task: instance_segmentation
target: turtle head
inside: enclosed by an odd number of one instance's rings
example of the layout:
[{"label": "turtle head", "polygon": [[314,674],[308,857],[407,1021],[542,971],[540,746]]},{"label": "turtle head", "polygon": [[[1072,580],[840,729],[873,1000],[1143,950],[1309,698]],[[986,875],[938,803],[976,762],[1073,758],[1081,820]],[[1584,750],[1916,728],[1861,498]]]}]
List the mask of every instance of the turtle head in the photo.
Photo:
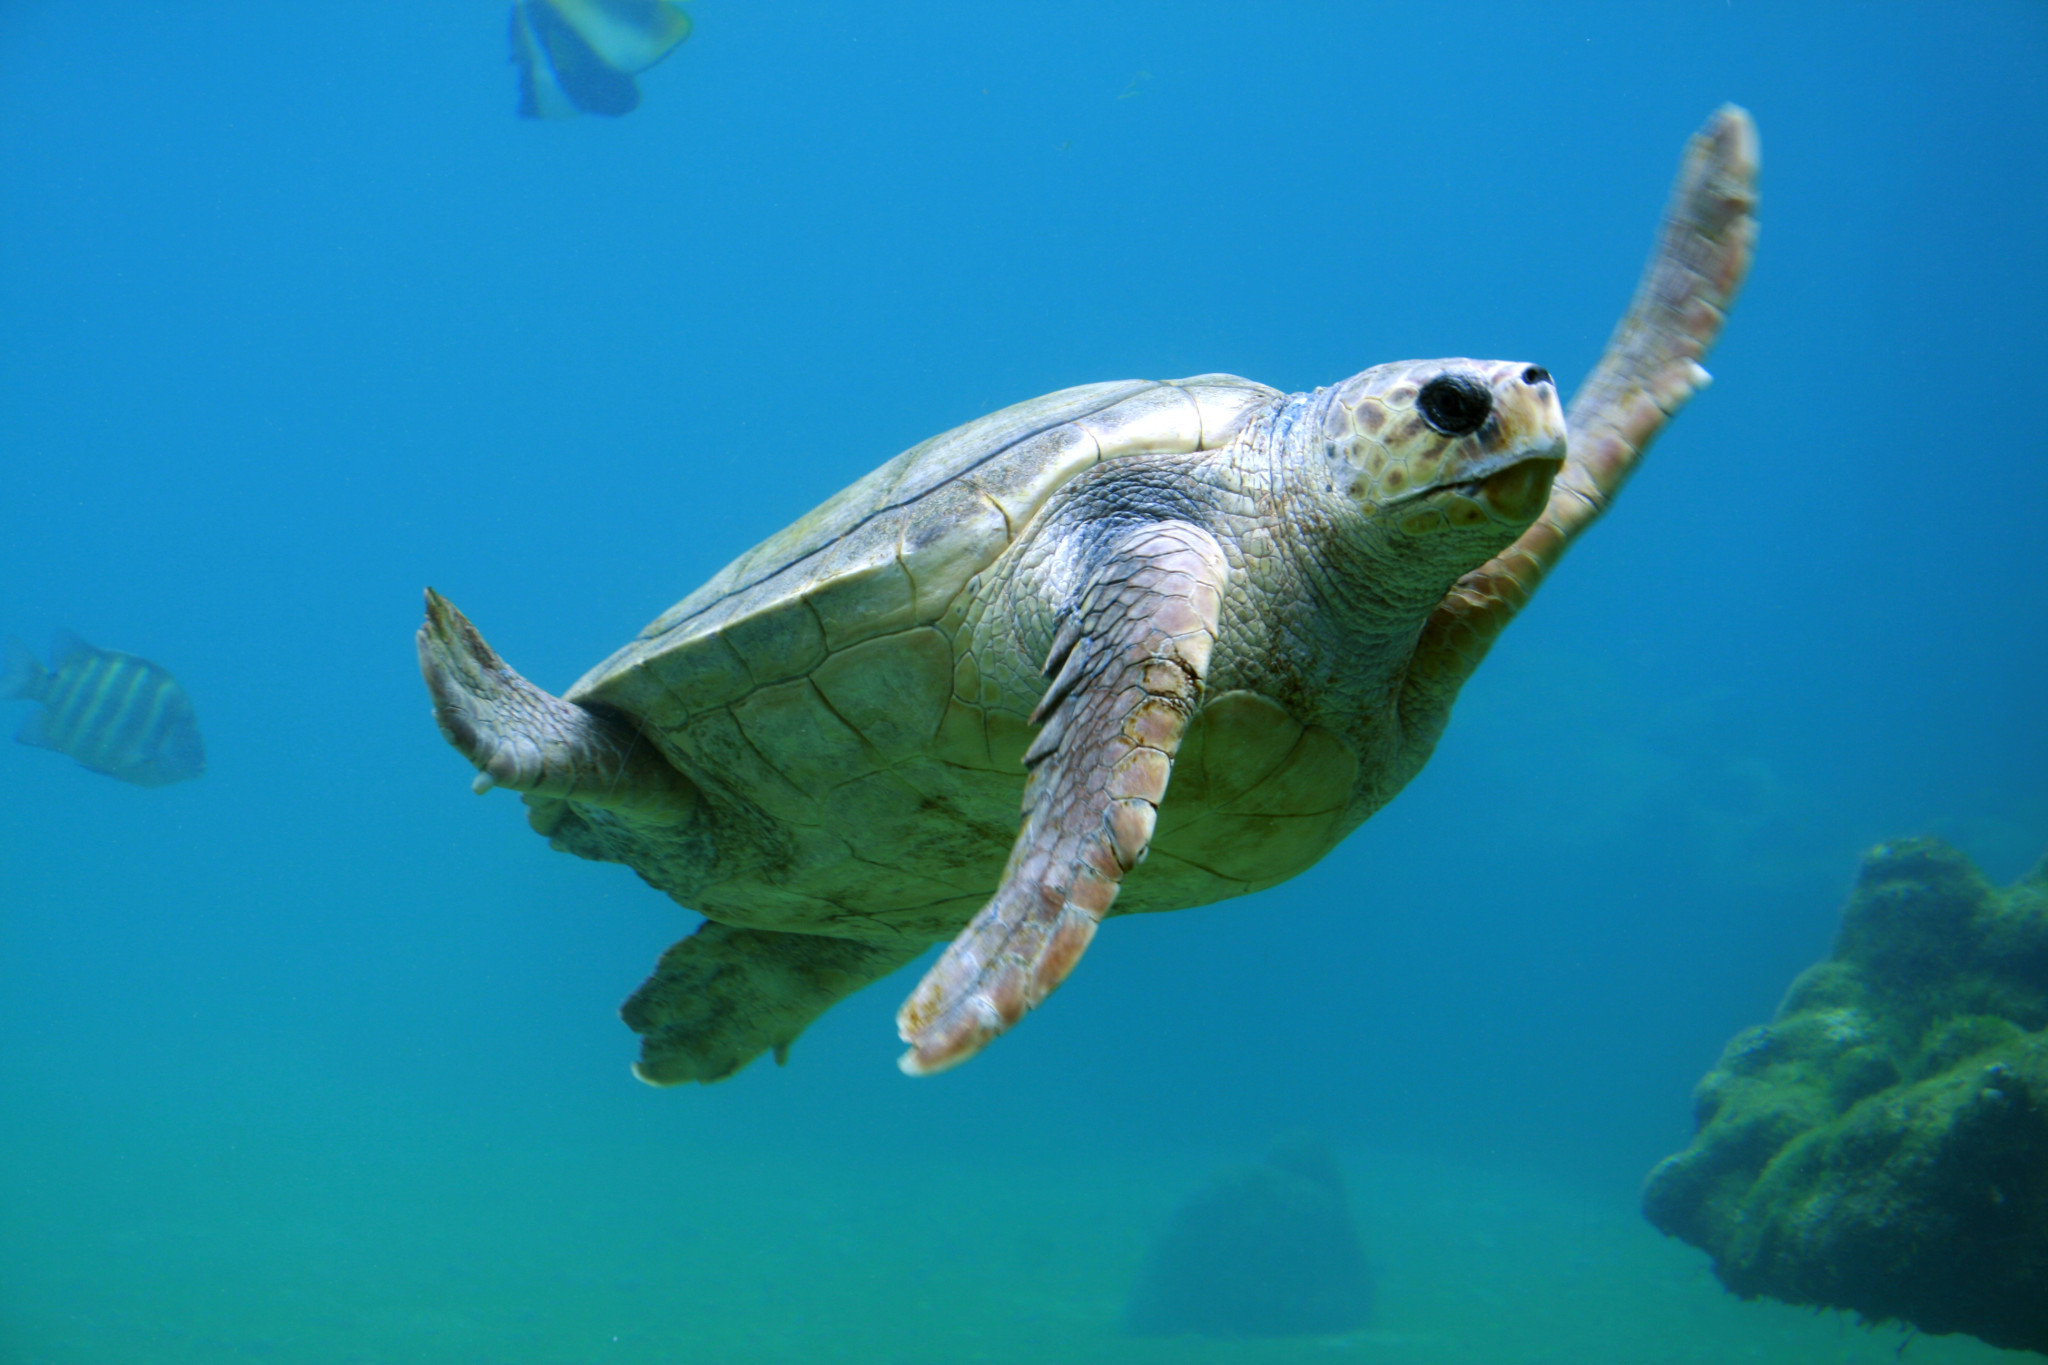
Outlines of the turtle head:
[{"label": "turtle head", "polygon": [[1405,563],[1439,562],[1454,574],[1468,571],[1504,548],[1537,519],[1566,455],[1566,427],[1555,385],[1546,369],[1521,362],[1448,359],[1394,363],[1367,370],[1324,393],[1321,451],[1334,491],[1367,520],[1373,540],[1387,544]]}]

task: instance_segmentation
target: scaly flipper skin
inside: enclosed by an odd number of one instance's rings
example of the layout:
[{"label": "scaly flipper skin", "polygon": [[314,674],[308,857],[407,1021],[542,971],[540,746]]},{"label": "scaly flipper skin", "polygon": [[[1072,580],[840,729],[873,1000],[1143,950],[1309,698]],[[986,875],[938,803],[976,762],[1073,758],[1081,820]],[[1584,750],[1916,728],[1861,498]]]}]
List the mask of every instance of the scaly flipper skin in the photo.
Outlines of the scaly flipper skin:
[{"label": "scaly flipper skin", "polygon": [[1541,518],[1503,553],[1462,578],[1430,619],[1418,646],[1402,703],[1409,728],[1426,747],[1440,732],[1459,689],[1574,540],[1604,512],[1664,426],[1710,378],[1699,362],[1716,341],[1750,264],[1756,233],[1757,134],[1748,113],[1730,104],[1719,110],[1689,142],[1656,245],[1631,303],[1597,367],[1580,388],[1569,409],[1570,452]]},{"label": "scaly flipper skin", "polygon": [[817,1016],[855,991],[902,966],[923,950],[924,943],[878,944],[814,935],[751,930],[709,922],[664,952],[653,975],[621,1006],[621,1018],[643,1038],[641,1058],[633,1070],[639,1079],[658,1086],[721,1080],[771,1048],[780,1064],[790,1045]]},{"label": "scaly flipper skin", "polygon": [[616,809],[638,808],[652,819],[671,824],[689,812],[697,798],[695,789],[631,726],[555,697],[532,685],[502,661],[460,611],[429,587],[426,592],[426,619],[417,635],[419,661],[442,736],[480,770],[472,786],[480,793],[496,787]]},{"label": "scaly flipper skin", "polygon": [[1212,533],[1186,522],[1168,521],[1128,530],[1104,550],[1073,615],[1057,635],[1044,670],[1053,681],[1030,720],[1043,726],[1028,752],[1023,824],[997,893],[934,965],[898,1013],[899,1036],[912,1046],[899,1063],[908,1074],[927,1074],[964,1062],[1048,996],[1069,975],[1116,896],[1123,875],[1145,857],[1179,743],[1199,702],[1219,623],[1229,567]]}]

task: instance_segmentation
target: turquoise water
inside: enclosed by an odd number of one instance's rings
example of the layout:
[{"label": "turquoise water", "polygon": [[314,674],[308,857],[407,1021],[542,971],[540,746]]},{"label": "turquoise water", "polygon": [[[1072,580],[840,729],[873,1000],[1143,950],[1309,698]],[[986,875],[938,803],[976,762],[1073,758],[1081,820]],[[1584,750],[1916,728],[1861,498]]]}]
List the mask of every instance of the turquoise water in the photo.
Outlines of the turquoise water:
[{"label": "turquoise water", "polygon": [[[2048,575],[2041,574],[2048,297],[2048,11],[2037,4],[1827,5],[693,5],[697,26],[624,120],[518,121],[500,6],[129,5],[113,13],[18,0],[0,10],[0,509],[0,627],[40,647],[58,627],[171,667],[198,705],[210,759],[201,782],[142,791],[20,745],[0,755],[0,1362],[313,1361],[1888,1361],[1900,1334],[1724,1295],[1698,1252],[1660,1238],[1634,1213],[1641,1175],[1689,1137],[1688,1092],[1729,1034],[1767,1017],[1792,975],[1824,953],[1859,851],[1882,838],[1936,832],[2009,881],[2048,848]],[[1231,371],[1296,390],[1408,355],[1523,357],[1576,385],[1626,302],[1685,136],[1725,99],[1754,111],[1765,148],[1759,258],[1701,396],[1482,669],[1423,777],[1311,874],[1252,899],[1109,924],[1060,996],[965,1069],[921,1082],[897,1074],[892,1014],[916,967],[827,1015],[791,1053],[718,1086],[660,1093],[627,1075],[635,1041],[612,1011],[691,918],[622,870],[553,854],[504,793],[477,799],[429,719],[410,644],[425,583],[449,593],[528,677],[558,690],[737,553],[903,447],[994,407],[1087,380]],[[1290,1344],[1130,1342],[1116,1323],[1151,1236],[1206,1175],[1305,1125],[1338,1145],[1378,1285],[1372,1328]],[[1991,1360],[1967,1339],[1919,1339],[1908,1360]]]}]

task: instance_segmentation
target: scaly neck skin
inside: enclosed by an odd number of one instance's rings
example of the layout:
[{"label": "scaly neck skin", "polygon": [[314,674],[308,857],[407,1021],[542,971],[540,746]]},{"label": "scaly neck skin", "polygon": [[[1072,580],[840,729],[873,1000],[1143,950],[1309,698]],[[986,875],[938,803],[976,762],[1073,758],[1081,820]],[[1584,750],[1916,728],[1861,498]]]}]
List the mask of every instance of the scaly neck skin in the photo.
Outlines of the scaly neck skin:
[{"label": "scaly neck skin", "polygon": [[[1241,503],[1248,492],[1262,505],[1247,525],[1231,516],[1246,558],[1239,566],[1246,593],[1231,592],[1237,611],[1226,610],[1224,635],[1243,641],[1212,681],[1213,690],[1246,687],[1277,699],[1301,720],[1350,734],[1373,724],[1393,707],[1422,626],[1457,576],[1457,568],[1435,566],[1412,540],[1374,524],[1336,483],[1322,443],[1322,410],[1331,398],[1321,391],[1290,396],[1250,424],[1232,447],[1216,452],[1204,471],[1227,503]],[[1264,497],[1246,487],[1248,470],[1265,488]]]}]

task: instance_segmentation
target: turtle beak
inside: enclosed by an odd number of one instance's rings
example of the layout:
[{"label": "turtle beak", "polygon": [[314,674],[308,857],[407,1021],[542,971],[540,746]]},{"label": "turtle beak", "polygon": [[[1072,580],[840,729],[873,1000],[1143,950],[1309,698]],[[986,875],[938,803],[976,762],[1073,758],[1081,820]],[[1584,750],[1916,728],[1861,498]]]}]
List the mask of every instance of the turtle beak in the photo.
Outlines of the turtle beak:
[{"label": "turtle beak", "polygon": [[1516,373],[1501,375],[1494,383],[1494,406],[1504,449],[1475,461],[1460,472],[1461,491],[1479,503],[1495,520],[1521,528],[1531,524],[1543,511],[1553,481],[1567,457],[1567,432],[1555,385],[1548,371],[1538,366],[1525,366]]},{"label": "turtle beak", "polygon": [[1520,525],[1532,523],[1546,505],[1553,480],[1562,467],[1564,456],[1563,443],[1559,441],[1555,451],[1523,457],[1479,479],[1473,495],[1499,520]]},{"label": "turtle beak", "polygon": [[1565,443],[1562,437],[1537,448],[1509,451],[1478,459],[1456,470],[1457,478],[1422,486],[1389,500],[1393,503],[1411,502],[1445,492],[1478,501],[1495,520],[1524,526],[1533,521],[1547,501],[1551,483],[1565,460]]}]

